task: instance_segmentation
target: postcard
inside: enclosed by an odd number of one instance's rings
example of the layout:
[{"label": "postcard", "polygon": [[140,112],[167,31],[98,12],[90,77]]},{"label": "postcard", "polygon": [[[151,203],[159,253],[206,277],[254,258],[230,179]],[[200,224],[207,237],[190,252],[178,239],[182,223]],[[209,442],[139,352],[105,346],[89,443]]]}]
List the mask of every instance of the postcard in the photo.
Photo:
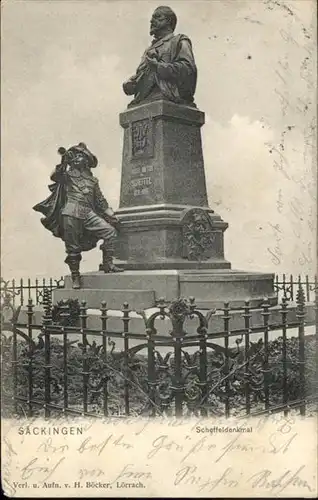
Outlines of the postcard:
[{"label": "postcard", "polygon": [[1,420],[2,489],[6,498],[234,498],[317,497],[317,254],[316,29],[317,3],[313,0],[173,0],[166,6],[150,0],[7,0],[2,3],[2,139]]}]

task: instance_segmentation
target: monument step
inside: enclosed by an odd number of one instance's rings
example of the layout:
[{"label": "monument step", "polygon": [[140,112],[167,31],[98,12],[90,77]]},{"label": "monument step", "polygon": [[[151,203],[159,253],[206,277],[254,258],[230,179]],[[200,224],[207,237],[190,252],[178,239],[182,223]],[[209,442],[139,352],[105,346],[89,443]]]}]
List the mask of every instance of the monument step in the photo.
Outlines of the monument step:
[{"label": "monument step", "polygon": [[[111,273],[97,272],[83,273],[81,276],[82,289],[123,290],[127,291],[138,290],[149,290],[154,292],[157,298],[163,297],[168,300],[174,300],[178,295],[178,270],[168,270],[166,271],[125,271],[122,273]],[[72,284],[71,275],[65,276],[65,289],[72,289]],[[124,301],[129,302],[126,298]]]},{"label": "monument step", "polygon": [[224,302],[230,302],[232,307],[243,307],[244,301],[249,300],[252,307],[258,307],[266,296],[273,305],[278,301],[273,287],[274,275],[270,273],[262,273],[227,270],[174,270],[140,271],[126,271],[122,273],[106,274],[102,272],[89,273],[83,274],[81,280],[83,289],[79,290],[72,290],[70,276],[65,276],[65,288],[55,290],[53,296],[54,301],[61,298],[75,297],[87,301],[89,307],[100,307],[100,303],[105,299],[110,309],[115,303],[119,309],[124,302],[128,302],[131,309],[154,307],[158,299],[163,298],[168,302],[180,297],[194,297],[198,306],[204,309],[223,307]]},{"label": "monument step", "polygon": [[155,302],[155,294],[154,290],[148,289],[135,289],[89,288],[85,287],[78,289],[68,288],[64,288],[53,290],[53,304],[61,300],[71,298],[86,302],[88,308],[93,309],[100,309],[102,301],[106,302],[108,308],[116,310],[121,309],[124,303],[128,303],[131,310],[135,310],[146,309],[154,306]]},{"label": "monument step", "polygon": [[[126,270],[122,273],[106,273],[98,271],[92,272],[82,273],[81,278],[82,288],[131,289],[147,289],[152,290],[160,283],[171,286],[170,285],[177,280],[184,282],[198,281],[196,280],[213,282],[224,281],[237,281],[266,280],[274,278],[272,273],[266,273],[228,269],[200,269],[186,269],[180,270],[176,269],[158,270]],[[70,275],[65,275],[65,288],[72,288],[72,280]]]},{"label": "monument step", "polygon": [[211,259],[198,263],[198,261],[190,261],[180,258],[164,258],[155,256],[150,262],[145,257],[144,261],[140,259],[136,260],[130,259],[126,261],[119,261],[115,263],[117,265],[125,270],[146,271],[153,271],[157,270],[157,272],[169,270],[192,270],[196,271],[198,267],[209,270],[217,270],[221,269],[225,270],[231,268],[231,263],[223,259],[211,258]]}]

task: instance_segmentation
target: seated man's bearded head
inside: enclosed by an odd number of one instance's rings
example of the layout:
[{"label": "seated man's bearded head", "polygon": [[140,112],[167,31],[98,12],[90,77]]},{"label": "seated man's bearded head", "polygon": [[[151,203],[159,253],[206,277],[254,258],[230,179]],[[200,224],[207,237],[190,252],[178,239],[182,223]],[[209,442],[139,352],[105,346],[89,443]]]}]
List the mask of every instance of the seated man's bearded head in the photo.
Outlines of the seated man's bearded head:
[{"label": "seated man's bearded head", "polygon": [[173,32],[175,28],[177,22],[177,18],[175,13],[170,7],[166,6],[161,6],[156,8],[152,16],[150,23],[150,34],[156,36],[160,35],[164,31],[168,31]]}]

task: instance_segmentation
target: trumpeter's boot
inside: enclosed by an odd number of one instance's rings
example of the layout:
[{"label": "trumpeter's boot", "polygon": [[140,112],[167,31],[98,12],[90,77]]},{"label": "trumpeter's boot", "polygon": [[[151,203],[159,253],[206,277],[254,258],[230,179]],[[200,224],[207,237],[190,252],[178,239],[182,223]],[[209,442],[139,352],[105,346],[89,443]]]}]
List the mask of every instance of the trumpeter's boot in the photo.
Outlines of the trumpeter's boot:
[{"label": "trumpeter's boot", "polygon": [[101,269],[102,270],[106,273],[112,273],[123,272],[124,270],[118,267],[113,263],[114,251],[112,248],[106,248],[103,246],[101,246],[102,254],[102,259],[103,257]]},{"label": "trumpeter's boot", "polygon": [[72,284],[73,289],[80,289],[81,285],[80,280],[80,274],[79,270],[80,266],[80,259],[77,257],[70,257],[68,256],[65,261],[69,266],[71,272]]}]

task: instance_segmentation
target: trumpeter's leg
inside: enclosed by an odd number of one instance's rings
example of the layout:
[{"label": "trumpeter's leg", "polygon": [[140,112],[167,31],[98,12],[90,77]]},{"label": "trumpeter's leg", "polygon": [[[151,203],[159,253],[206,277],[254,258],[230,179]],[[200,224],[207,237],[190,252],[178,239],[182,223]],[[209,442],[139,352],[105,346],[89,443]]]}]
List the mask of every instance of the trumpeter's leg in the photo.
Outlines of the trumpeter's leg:
[{"label": "trumpeter's leg", "polygon": [[73,217],[67,216],[63,216],[63,226],[65,246],[67,255],[65,262],[69,266],[71,273],[73,288],[75,289],[79,289],[81,285],[80,282],[80,272],[81,250],[79,242],[83,224],[82,220],[77,219]]},{"label": "trumpeter's leg", "polygon": [[68,253],[67,257],[66,257],[65,261],[69,266],[71,273],[72,281],[72,285],[74,289],[78,289],[81,287],[80,278],[80,268],[81,254],[74,254]]},{"label": "trumpeter's leg", "polygon": [[102,256],[103,260],[102,265],[102,270],[106,273],[114,273],[121,272],[124,271],[113,263],[114,253],[114,244],[113,247],[111,243],[108,239],[108,241],[104,241],[100,247],[102,251]]},{"label": "trumpeter's leg", "polygon": [[91,212],[85,221],[84,225],[85,229],[93,233],[98,239],[104,240],[100,247],[102,251],[103,260],[102,263],[102,269],[105,273],[116,272],[122,272],[123,270],[115,265],[113,261],[115,250],[115,245],[117,234],[116,229],[102,218],[93,212]]}]

